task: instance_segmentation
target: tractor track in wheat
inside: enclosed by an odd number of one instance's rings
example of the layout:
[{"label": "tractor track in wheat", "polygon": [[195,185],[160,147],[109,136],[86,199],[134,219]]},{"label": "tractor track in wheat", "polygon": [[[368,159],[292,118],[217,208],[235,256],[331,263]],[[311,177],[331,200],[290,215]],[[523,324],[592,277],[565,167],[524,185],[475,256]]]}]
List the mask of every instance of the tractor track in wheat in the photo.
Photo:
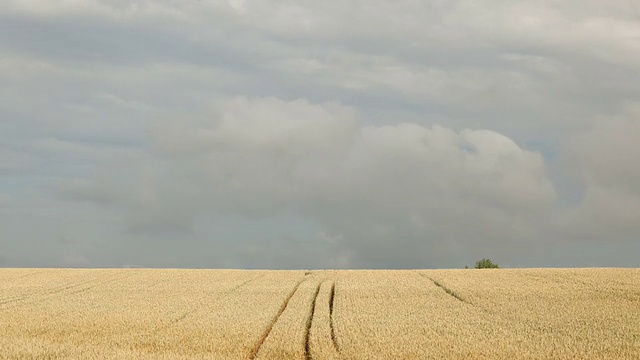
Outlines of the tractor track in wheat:
[{"label": "tractor track in wheat", "polygon": [[331,288],[330,292],[329,301],[329,316],[330,334],[333,346],[338,353],[340,353],[340,349],[338,345],[335,329],[334,320],[334,310],[335,288],[335,281],[334,281]]},{"label": "tractor track in wheat", "polygon": [[422,273],[418,272],[419,275],[428,279],[435,285],[444,291],[449,295],[457,300],[467,304],[470,305],[475,306],[475,305],[465,299],[451,289],[447,287],[440,282]]},{"label": "tractor track in wheat", "polygon": [[310,353],[310,332],[314,317],[317,298],[320,291],[320,288],[323,282],[320,282],[317,286],[314,295],[313,299],[310,306],[310,312],[307,320],[305,332],[305,348],[304,355],[307,360],[311,358]]},{"label": "tractor track in wheat", "polygon": [[305,280],[303,277],[294,287],[285,300],[281,306],[279,310],[270,323],[267,328],[254,347],[249,355],[249,359],[251,360],[255,359],[260,349],[269,335],[271,331],[284,311],[285,311],[291,299],[295,294],[300,286]]}]

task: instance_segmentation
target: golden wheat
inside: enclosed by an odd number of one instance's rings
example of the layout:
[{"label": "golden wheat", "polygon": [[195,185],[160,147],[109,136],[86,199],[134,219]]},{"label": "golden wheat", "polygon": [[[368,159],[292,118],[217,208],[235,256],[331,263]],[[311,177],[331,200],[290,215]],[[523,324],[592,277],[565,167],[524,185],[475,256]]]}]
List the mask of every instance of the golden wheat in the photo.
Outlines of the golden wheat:
[{"label": "golden wheat", "polygon": [[528,269],[369,271],[281,271],[108,269],[86,270],[58,269],[1,269],[0,274],[0,359],[174,358],[215,359],[634,359],[640,359],[640,269]]},{"label": "golden wheat", "polygon": [[309,357],[312,359],[336,360],[341,358],[336,339],[333,316],[333,306],[335,299],[335,280],[330,278],[324,280],[321,284],[316,298],[314,312],[310,323],[309,344]]}]

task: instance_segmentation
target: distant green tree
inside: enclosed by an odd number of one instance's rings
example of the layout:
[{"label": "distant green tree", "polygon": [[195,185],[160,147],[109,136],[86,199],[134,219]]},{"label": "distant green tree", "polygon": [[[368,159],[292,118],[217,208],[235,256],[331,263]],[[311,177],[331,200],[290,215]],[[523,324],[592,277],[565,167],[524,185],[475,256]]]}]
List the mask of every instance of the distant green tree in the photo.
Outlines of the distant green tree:
[{"label": "distant green tree", "polygon": [[484,259],[481,260],[476,262],[475,268],[478,269],[498,268],[499,268],[499,265],[494,263],[489,259],[482,258]]}]

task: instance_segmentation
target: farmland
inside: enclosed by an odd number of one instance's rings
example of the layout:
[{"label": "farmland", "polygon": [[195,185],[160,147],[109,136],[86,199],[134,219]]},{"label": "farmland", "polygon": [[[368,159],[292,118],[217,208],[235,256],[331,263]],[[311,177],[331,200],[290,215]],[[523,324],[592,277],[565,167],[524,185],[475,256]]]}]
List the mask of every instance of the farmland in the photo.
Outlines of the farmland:
[{"label": "farmland", "polygon": [[482,270],[387,270],[302,271],[133,269],[0,269],[0,359],[86,358],[305,359],[636,359],[640,359],[640,269],[514,269]]}]

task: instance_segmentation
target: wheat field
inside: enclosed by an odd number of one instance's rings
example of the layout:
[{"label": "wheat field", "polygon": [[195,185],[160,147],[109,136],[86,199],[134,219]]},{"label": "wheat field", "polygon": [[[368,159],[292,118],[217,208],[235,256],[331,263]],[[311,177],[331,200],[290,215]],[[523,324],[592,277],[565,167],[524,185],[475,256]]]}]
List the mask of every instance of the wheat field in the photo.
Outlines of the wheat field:
[{"label": "wheat field", "polygon": [[0,359],[86,359],[99,358],[122,359],[296,359],[640,359],[640,269],[556,269],[283,271],[141,269],[0,269]]}]

